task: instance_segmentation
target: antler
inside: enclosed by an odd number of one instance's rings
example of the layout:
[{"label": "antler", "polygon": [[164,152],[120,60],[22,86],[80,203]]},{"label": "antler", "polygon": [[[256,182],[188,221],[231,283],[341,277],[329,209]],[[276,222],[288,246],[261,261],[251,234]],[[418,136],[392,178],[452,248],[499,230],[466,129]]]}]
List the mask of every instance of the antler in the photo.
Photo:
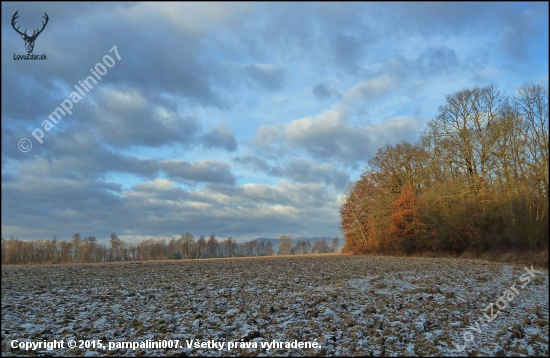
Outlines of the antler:
[{"label": "antler", "polygon": [[[33,35],[28,38],[35,38],[43,31],[47,24],[49,20],[49,18],[47,14],[45,12],[45,16],[42,16],[45,18],[45,22],[42,22],[43,26],[41,30],[35,30],[33,31]],[[23,36],[28,36],[25,29],[25,34],[18,30],[20,26],[16,27],[15,28],[16,23],[16,19],[20,16],[18,16],[18,11],[16,11],[12,18],[12,26],[16,32]]]},{"label": "antler", "polygon": [[[40,29],[36,35],[37,36],[43,31],[47,24],[49,19],[48,15],[45,12],[45,16],[42,17],[44,17],[46,21],[44,23],[43,21],[43,26],[41,30]],[[35,36],[34,34],[33,32],[33,36]]]},{"label": "antler", "polygon": [[12,16],[12,26],[17,33],[19,33],[25,42],[25,46],[28,53],[32,53],[34,47],[35,41],[38,36],[45,28],[49,20],[47,13],[42,17],[46,20],[42,22],[43,25],[41,30],[35,29],[32,35],[30,36],[27,35],[27,29],[24,33],[20,31],[18,25],[16,29],[16,21],[18,17],[18,11]]},{"label": "antler", "polygon": [[26,35],[26,32],[25,34],[21,32],[18,30],[20,26],[16,27],[18,28],[15,27],[16,23],[16,19],[19,17],[18,14],[18,9],[14,15],[13,14],[12,21],[12,26],[16,32],[17,32],[21,35]]}]

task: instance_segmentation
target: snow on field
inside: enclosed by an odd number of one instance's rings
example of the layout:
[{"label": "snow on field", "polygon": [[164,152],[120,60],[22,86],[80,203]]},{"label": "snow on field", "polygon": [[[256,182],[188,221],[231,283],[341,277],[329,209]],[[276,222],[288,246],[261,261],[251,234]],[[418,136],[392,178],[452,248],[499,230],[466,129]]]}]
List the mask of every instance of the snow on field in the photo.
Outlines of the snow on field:
[{"label": "snow on field", "polygon": [[[528,273],[523,266],[467,260],[414,258],[358,257],[339,255],[130,263],[2,267],[2,356],[25,355],[148,356],[152,355],[173,356],[197,355],[206,356],[270,356],[274,355],[315,356],[363,355],[386,356],[517,356],[548,355],[548,297],[549,285],[548,270]],[[113,342],[179,340],[184,347],[168,349],[118,349],[114,350],[69,348],[31,352],[11,347],[12,340],[37,342],[69,339]],[[318,342],[321,348],[261,348],[261,342]],[[226,342],[225,348],[187,348],[185,340]],[[234,348],[227,351],[227,342],[256,342],[257,348]]]}]

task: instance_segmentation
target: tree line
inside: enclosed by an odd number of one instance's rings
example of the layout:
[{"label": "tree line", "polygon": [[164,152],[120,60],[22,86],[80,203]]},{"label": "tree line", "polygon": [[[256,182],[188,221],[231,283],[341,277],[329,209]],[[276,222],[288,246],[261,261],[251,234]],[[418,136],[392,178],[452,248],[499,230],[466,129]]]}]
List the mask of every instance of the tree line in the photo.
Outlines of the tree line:
[{"label": "tree line", "polygon": [[279,238],[279,244],[278,255],[294,255],[305,254],[334,253],[338,253],[340,248],[339,245],[339,238],[335,237],[330,244],[324,239],[314,242],[313,245],[310,243],[309,239],[305,240],[297,240],[293,246],[292,243],[291,236],[287,235],[281,235]]},{"label": "tree line", "polygon": [[35,241],[29,241],[13,238],[7,239],[1,238],[1,264],[42,264],[115,262],[132,261],[197,259],[214,258],[245,257],[316,253],[337,252],[339,248],[338,238],[334,239],[331,246],[324,240],[316,242],[312,245],[307,241],[298,240],[293,246],[289,236],[283,234],[280,238],[280,245],[277,253],[270,241],[256,240],[244,243],[238,243],[231,236],[224,240],[219,240],[212,234],[207,240],[202,234],[196,242],[192,233],[185,233],[178,238],[174,237],[170,240],[156,238],[145,240],[137,244],[124,243],[114,232],[110,237],[109,244],[100,244],[94,236],[83,237],[78,232],[69,240],[58,240],[56,236],[49,240],[39,239]]},{"label": "tree line", "polygon": [[459,254],[466,250],[481,251],[500,249],[548,249],[549,126],[548,113],[548,93],[541,85],[520,87],[512,97],[504,96],[493,86],[463,90],[448,96],[416,143],[402,142],[379,149],[358,180],[349,187],[340,211],[341,227],[345,240],[344,252],[358,253],[377,252],[397,253],[448,252]]}]

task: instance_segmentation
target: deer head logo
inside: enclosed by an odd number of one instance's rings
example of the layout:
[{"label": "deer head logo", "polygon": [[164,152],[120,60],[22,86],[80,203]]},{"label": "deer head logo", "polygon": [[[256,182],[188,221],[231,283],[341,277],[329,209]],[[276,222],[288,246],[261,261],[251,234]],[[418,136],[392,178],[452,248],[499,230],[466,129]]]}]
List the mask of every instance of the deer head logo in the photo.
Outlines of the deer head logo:
[{"label": "deer head logo", "polygon": [[41,30],[34,30],[32,36],[28,36],[26,32],[28,31],[23,32],[19,31],[19,25],[16,29],[16,20],[19,16],[18,15],[18,11],[16,11],[12,18],[12,26],[17,33],[19,33],[25,42],[25,46],[28,54],[32,53],[35,43],[36,40],[39,34],[43,31],[47,24],[49,19],[47,14],[45,12],[45,16],[42,16],[45,18],[45,22],[42,23],[43,25]]}]

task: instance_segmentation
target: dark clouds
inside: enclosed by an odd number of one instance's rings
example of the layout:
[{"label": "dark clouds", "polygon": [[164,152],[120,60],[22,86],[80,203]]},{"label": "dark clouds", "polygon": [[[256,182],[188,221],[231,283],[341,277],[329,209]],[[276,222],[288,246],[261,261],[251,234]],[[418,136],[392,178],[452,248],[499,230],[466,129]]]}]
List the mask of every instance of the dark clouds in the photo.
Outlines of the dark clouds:
[{"label": "dark clouds", "polygon": [[344,68],[352,72],[357,72],[361,67],[358,63],[362,53],[365,49],[365,44],[362,40],[365,38],[363,34],[358,35],[339,35],[331,40],[331,50],[335,63]]},{"label": "dark clouds", "polygon": [[265,64],[258,65],[249,65],[244,68],[245,73],[262,87],[269,90],[276,90],[282,88],[284,80],[284,76],[285,72],[281,66],[277,66]]},{"label": "dark clouds", "polygon": [[332,97],[341,97],[340,93],[336,90],[332,88],[325,82],[320,82],[314,87],[312,91],[316,98],[321,100],[328,99]]},{"label": "dark clouds", "polygon": [[181,180],[187,180],[201,182],[235,184],[235,178],[231,173],[229,164],[206,160],[196,163],[188,163],[175,160],[165,160],[160,165],[161,169],[171,178],[176,181]]},{"label": "dark clouds", "polygon": [[424,76],[437,75],[446,72],[457,70],[460,65],[460,62],[455,51],[455,50],[445,47],[440,47],[436,48],[428,48],[418,57],[414,64],[418,73]]},{"label": "dark clouds", "polygon": [[252,170],[267,174],[273,176],[287,178],[297,182],[308,183],[313,183],[322,182],[328,185],[333,185],[340,190],[344,189],[349,183],[349,173],[329,164],[319,164],[314,161],[304,158],[294,158],[288,162],[282,163],[270,164],[265,160],[257,156],[248,154],[250,155],[235,158],[235,162]]},{"label": "dark clouds", "polygon": [[104,139],[107,144],[113,147],[122,148],[133,145],[156,147],[175,143],[190,144],[198,134],[200,127],[195,117],[191,116],[184,118],[176,113],[165,108],[147,102],[140,94],[133,91],[116,91],[106,90],[100,92],[100,98],[98,98],[97,111],[93,119],[94,127]]},{"label": "dark clouds", "polygon": [[226,150],[232,152],[236,151],[238,146],[232,130],[226,127],[225,123],[221,123],[215,128],[214,128],[207,133],[203,135],[204,147],[207,148],[221,148]]}]

